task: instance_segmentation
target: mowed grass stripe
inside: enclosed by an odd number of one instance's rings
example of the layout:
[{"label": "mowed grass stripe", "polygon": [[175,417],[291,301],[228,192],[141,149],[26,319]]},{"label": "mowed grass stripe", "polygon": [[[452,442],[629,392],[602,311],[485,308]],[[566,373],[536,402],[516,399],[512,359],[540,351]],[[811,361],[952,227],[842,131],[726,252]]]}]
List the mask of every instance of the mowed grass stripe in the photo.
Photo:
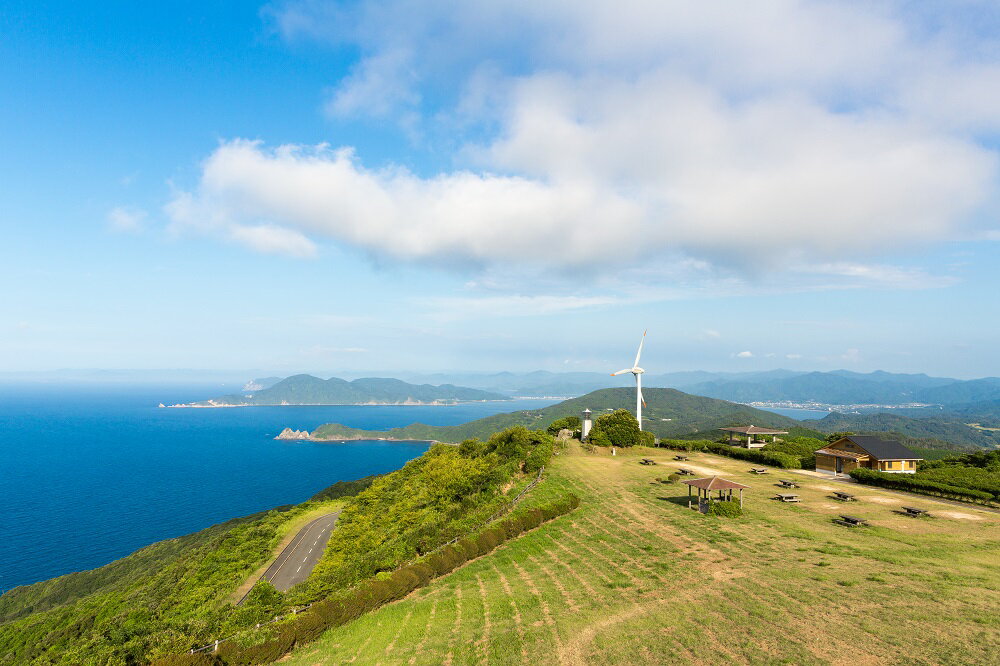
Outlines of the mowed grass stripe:
[{"label": "mowed grass stripe", "polygon": [[496,574],[503,588],[512,610],[512,618],[514,626],[518,639],[518,646],[520,650],[522,658],[527,659],[528,653],[525,638],[525,632],[522,619],[521,614],[518,608],[517,598],[513,591],[507,578],[497,566],[495,560],[491,562],[493,570]]}]

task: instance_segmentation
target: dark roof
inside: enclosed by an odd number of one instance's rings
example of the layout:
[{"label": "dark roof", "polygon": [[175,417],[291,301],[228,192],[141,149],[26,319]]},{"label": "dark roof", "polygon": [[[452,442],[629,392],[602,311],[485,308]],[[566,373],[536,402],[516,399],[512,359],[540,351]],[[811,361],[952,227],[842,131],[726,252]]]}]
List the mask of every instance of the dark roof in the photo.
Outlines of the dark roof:
[{"label": "dark roof", "polygon": [[684,481],[681,483],[707,490],[738,489],[748,489],[751,487],[727,480],[717,476],[711,477]]},{"label": "dark roof", "polygon": [[873,457],[879,460],[898,460],[902,459],[917,460],[921,459],[918,455],[897,441],[893,440],[885,440],[875,436],[865,436],[852,435],[845,437],[866,451]]}]

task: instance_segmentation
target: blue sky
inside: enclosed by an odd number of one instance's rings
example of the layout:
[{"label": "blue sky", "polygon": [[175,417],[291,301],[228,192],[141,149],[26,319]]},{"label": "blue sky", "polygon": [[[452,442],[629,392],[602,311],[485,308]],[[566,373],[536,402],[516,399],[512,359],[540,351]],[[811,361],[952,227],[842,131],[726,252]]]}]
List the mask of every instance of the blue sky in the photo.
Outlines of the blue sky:
[{"label": "blue sky", "polygon": [[647,370],[880,369],[969,377],[1000,374],[998,287],[1000,283],[1000,18],[993,2],[919,3],[764,2],[747,7],[709,3],[629,2],[610,14],[602,2],[269,3],[5,2],[0,11],[0,277],[0,371],[70,368],[256,368],[276,371],[615,370],[628,360],[641,331],[648,327]]}]

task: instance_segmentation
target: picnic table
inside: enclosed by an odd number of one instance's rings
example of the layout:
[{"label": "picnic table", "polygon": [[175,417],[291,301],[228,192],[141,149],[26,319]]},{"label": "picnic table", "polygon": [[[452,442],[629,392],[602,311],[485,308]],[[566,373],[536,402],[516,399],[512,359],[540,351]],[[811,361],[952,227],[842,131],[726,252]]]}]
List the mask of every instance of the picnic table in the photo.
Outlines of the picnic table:
[{"label": "picnic table", "polygon": [[852,494],[840,491],[833,491],[833,495],[838,499],[844,501],[857,501],[857,498]]},{"label": "picnic table", "polygon": [[775,498],[783,502],[799,502],[800,500],[799,495],[795,494],[778,493]]},{"label": "picnic table", "polygon": [[656,465],[656,462],[653,460],[648,458],[644,458],[639,461],[639,464],[646,465]]},{"label": "picnic table", "polygon": [[794,481],[790,480],[783,479],[779,479],[779,485],[785,488],[794,488],[792,487],[798,488],[799,484]]},{"label": "picnic table", "polygon": [[765,474],[769,471],[765,468],[751,468],[751,473],[758,474]]},{"label": "picnic table", "polygon": [[857,527],[867,525],[867,520],[856,517],[847,515],[841,515],[839,520],[835,520],[835,522],[851,527]]},{"label": "picnic table", "polygon": [[682,475],[693,475],[694,473],[693,471],[685,468],[678,468],[678,473]]},{"label": "picnic table", "polygon": [[903,506],[904,507],[900,507],[905,511],[907,515],[915,517],[924,516],[929,516],[928,510],[920,508]]},{"label": "picnic table", "polygon": [[689,460],[689,457],[684,455],[677,455],[673,458],[678,461],[685,461]]}]

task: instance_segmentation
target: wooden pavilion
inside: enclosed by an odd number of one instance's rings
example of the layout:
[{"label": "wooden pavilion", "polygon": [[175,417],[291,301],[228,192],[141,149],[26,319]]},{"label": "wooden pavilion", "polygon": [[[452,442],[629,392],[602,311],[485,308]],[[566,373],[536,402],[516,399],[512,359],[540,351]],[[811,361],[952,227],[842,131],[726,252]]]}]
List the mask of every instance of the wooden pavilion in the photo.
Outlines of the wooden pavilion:
[{"label": "wooden pavilion", "polygon": [[[738,426],[718,429],[729,433],[729,443],[732,445],[739,444],[748,448],[762,448],[767,442],[758,436],[763,435],[769,435],[773,436],[787,434],[789,432],[779,430],[760,427],[752,425],[748,426]],[[733,435],[746,435],[746,440],[745,445],[740,439]]]},{"label": "wooden pavilion", "polygon": [[[718,476],[713,476],[705,478],[689,480],[681,482],[689,486],[688,505],[691,509],[692,496],[691,489],[695,487],[698,491],[698,507],[702,512],[707,511],[707,505],[714,501],[732,501],[732,491],[735,489],[739,490],[739,500],[741,509],[743,505],[743,490],[751,487],[742,484],[724,479]],[[718,491],[718,498],[713,498],[712,491]]]}]

